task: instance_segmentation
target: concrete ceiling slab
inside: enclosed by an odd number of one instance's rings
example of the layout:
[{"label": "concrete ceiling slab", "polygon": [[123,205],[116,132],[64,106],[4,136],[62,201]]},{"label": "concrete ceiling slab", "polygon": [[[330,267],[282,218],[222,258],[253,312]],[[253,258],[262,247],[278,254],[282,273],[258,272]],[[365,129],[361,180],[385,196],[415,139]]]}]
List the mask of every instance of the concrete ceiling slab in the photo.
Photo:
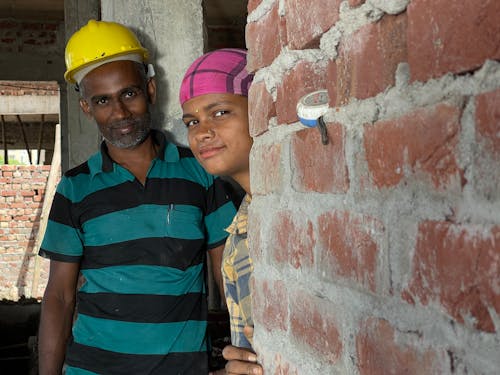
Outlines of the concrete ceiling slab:
[{"label": "concrete ceiling slab", "polygon": [[64,0],[2,0],[0,3],[0,18],[10,18],[30,20],[64,20]]}]

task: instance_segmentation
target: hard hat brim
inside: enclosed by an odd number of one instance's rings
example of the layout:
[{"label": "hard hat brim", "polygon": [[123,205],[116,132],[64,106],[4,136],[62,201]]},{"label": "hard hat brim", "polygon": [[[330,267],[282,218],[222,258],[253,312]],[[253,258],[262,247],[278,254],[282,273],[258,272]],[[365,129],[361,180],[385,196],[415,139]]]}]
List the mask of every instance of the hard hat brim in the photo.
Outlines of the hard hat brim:
[{"label": "hard hat brim", "polygon": [[65,78],[68,82],[80,84],[81,80],[90,72],[98,67],[111,62],[118,61],[133,61],[139,63],[145,63],[142,55],[138,53],[126,53],[126,54],[115,56],[105,59],[95,60],[76,69],[72,73],[71,77],[71,81],[67,78],[65,73]]},{"label": "hard hat brim", "polygon": [[146,49],[142,48],[137,48],[137,49],[124,52],[123,54],[116,54],[112,56],[105,56],[101,58],[90,61],[81,65],[74,69],[70,69],[65,72],[64,77],[67,82],[72,83],[77,83],[79,84],[85,75],[97,67],[112,61],[125,60],[136,61],[134,62],[145,63],[148,57],[148,53]]}]

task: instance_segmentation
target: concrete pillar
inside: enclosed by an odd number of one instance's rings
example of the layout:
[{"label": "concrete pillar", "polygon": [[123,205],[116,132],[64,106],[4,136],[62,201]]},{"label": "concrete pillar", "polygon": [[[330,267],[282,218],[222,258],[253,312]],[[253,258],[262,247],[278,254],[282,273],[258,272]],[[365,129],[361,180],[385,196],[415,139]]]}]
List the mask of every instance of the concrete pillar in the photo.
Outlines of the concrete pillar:
[{"label": "concrete pillar", "polygon": [[[96,124],[85,117],[78,105],[79,95],[73,84],[66,84],[61,75],[60,82],[61,90],[60,94],[61,102],[61,157],[62,170],[65,171],[83,162],[98,149],[100,138]],[[100,7],[100,0],[67,0],[64,2],[66,37],[66,41],[74,32],[87,23],[89,19],[99,19]]]},{"label": "concrete pillar", "polygon": [[184,72],[192,61],[203,53],[204,47],[203,13],[201,0],[171,0],[167,2],[163,0],[138,0],[133,2],[126,0],[101,0],[101,11],[102,19],[120,22],[132,28],[137,34],[140,40],[150,52],[151,60],[155,67],[158,93],[157,102],[153,111],[154,127],[166,130],[171,136],[171,140],[177,143],[186,144],[186,132],[181,120],[181,110],[178,100],[178,91]]}]

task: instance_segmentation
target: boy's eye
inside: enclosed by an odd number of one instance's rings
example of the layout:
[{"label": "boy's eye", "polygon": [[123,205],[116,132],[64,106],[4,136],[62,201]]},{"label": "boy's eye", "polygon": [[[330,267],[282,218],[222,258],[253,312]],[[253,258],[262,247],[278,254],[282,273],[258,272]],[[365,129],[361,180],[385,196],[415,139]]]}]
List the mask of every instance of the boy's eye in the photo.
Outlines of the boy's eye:
[{"label": "boy's eye", "polygon": [[219,110],[214,113],[214,117],[218,117],[223,116],[223,115],[228,113],[228,111],[224,110]]},{"label": "boy's eye", "polygon": [[197,124],[198,122],[199,121],[192,119],[194,120],[189,120],[185,121],[186,128],[187,126],[188,128],[192,126]]}]

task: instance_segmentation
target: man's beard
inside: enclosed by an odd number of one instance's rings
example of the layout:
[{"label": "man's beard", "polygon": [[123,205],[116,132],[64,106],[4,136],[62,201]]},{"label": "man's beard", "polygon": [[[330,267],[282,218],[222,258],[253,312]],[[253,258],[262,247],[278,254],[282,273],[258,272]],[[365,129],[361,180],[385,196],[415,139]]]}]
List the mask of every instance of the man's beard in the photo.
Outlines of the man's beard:
[{"label": "man's beard", "polygon": [[[142,143],[147,137],[151,128],[151,116],[149,112],[140,117],[122,120],[109,124],[103,126],[99,125],[100,132],[107,143],[111,144],[115,147],[125,149],[134,147]],[[133,127],[132,131],[125,134],[121,134],[121,129],[129,126]]]}]

